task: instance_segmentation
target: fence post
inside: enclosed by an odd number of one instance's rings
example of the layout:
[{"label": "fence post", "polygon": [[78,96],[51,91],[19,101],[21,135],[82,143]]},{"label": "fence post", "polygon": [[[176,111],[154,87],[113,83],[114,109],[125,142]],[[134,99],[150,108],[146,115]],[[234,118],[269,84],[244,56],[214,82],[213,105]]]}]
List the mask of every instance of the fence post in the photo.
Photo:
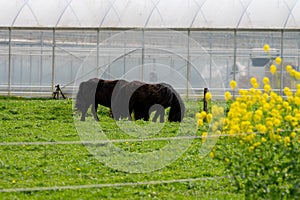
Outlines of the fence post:
[{"label": "fence post", "polygon": [[206,95],[208,91],[208,88],[204,88],[204,92],[203,105],[203,112],[204,110],[207,114],[208,112],[208,107],[207,102]]}]

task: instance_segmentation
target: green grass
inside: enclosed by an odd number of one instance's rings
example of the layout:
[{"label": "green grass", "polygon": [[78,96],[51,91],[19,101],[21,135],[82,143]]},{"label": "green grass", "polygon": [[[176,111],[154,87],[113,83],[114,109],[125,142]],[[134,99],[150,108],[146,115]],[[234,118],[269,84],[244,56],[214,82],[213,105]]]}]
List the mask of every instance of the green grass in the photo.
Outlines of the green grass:
[{"label": "green grass", "polygon": [[[161,169],[145,173],[128,173],[111,168],[95,158],[91,152],[83,144],[49,145],[0,145],[0,199],[130,199],[243,199],[243,194],[237,193],[229,178],[195,181],[190,181],[179,183],[144,184],[140,185],[79,189],[48,190],[43,191],[9,192],[1,192],[1,189],[26,188],[38,188],[60,186],[71,186],[99,184],[132,183],[193,178],[224,177],[224,168],[221,162],[212,159],[207,156],[203,158],[198,154],[202,144],[200,139],[195,139],[180,158]],[[76,129],[73,116],[75,116],[75,121],[78,114],[72,111],[72,100],[64,100],[8,98],[2,97],[0,101],[1,124],[0,129],[0,140],[2,144],[6,142],[43,142],[66,141],[80,141],[80,136]],[[101,128],[109,139],[129,139],[136,138],[119,130],[114,120],[108,117],[109,113],[107,108],[101,107],[98,112],[100,119]],[[115,145],[125,151],[143,153],[161,149],[169,143],[169,141],[146,141],[142,142],[115,143]],[[173,123],[165,123],[158,134],[150,135],[148,137],[172,137],[176,135],[176,130],[179,124]],[[193,118],[198,106],[196,102],[186,102],[187,111],[186,118]],[[154,128],[161,125],[157,123],[139,121],[134,123],[143,128],[149,126]],[[86,122],[81,122],[87,124],[93,120],[90,113]],[[129,124],[127,131],[131,128]],[[198,131],[197,135],[202,135]]]}]

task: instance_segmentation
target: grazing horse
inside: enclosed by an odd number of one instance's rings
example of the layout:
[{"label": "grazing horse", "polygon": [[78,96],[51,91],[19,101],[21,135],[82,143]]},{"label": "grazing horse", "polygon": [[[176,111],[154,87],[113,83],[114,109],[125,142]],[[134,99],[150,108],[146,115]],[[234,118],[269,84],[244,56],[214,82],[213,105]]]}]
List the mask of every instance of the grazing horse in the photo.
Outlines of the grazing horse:
[{"label": "grazing horse", "polygon": [[127,118],[131,121],[131,115],[133,112],[136,120],[142,119],[148,121],[150,117],[151,112],[156,111],[153,121],[157,120],[158,116],[160,116],[160,122],[164,122],[164,114],[166,108],[170,107],[168,121],[173,122],[181,122],[183,118],[185,110],[184,104],[178,93],[174,89],[171,85],[165,83],[153,84],[149,84],[142,82],[135,81],[123,84],[119,89],[117,94],[112,96],[112,103],[113,101],[112,109],[115,119],[123,118]]},{"label": "grazing horse", "polygon": [[82,113],[81,120],[81,121],[85,121],[85,117],[88,109],[92,104],[92,108],[91,110],[95,120],[99,122],[99,119],[97,115],[97,112],[98,104],[108,107],[111,109],[111,97],[114,90],[119,90],[115,86],[119,87],[124,84],[128,82],[124,80],[106,80],[95,78],[94,78],[84,82],[80,83],[79,88],[79,90],[77,94],[75,107]]}]

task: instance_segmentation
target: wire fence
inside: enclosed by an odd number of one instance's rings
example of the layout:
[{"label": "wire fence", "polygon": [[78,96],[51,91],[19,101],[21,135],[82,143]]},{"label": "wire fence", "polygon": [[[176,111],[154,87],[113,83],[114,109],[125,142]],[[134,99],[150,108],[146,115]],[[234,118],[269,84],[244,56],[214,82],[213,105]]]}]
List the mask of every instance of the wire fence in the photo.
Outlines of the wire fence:
[{"label": "wire fence", "polygon": [[[147,185],[156,185],[178,183],[192,182],[203,181],[209,181],[227,179],[231,179],[234,177],[228,176],[216,176],[214,177],[206,177],[190,178],[182,179],[160,180],[137,182],[110,183],[96,184],[77,185],[57,186],[53,186],[21,188],[0,188],[0,193],[26,192],[52,191],[67,190],[89,189],[96,188],[123,187],[131,187]],[[254,134],[259,135],[266,134],[261,132],[250,132],[246,133],[226,134],[212,134],[205,136],[186,136],[174,137],[148,138],[126,139],[100,140],[90,141],[70,141],[36,142],[1,142],[0,146],[12,146],[35,145],[88,145],[105,144],[112,143],[133,142],[156,141],[180,140],[191,139],[206,139],[224,137],[234,137]],[[300,129],[296,129],[292,130],[280,130],[280,132],[285,132],[300,131]]]},{"label": "wire fence", "polygon": [[167,184],[178,183],[191,182],[202,181],[219,180],[227,178],[231,178],[228,176],[222,176],[218,177],[213,177],[193,178],[182,179],[162,180],[153,181],[135,182],[116,183],[100,184],[79,185],[58,186],[42,187],[22,188],[16,188],[0,189],[0,192],[6,192],[4,193],[13,192],[35,192],[40,191],[61,190],[67,190],[86,189],[97,188],[118,187],[135,186],[150,185]]},{"label": "wire fence", "polygon": [[[74,145],[79,144],[86,145],[90,145],[114,143],[135,142],[157,141],[181,140],[200,139],[218,138],[221,137],[234,137],[248,135],[254,134],[257,135],[262,135],[266,133],[260,132],[248,132],[246,133],[224,134],[225,133],[219,134],[217,134],[217,133],[204,136],[188,136],[166,137],[162,137],[144,138],[124,139],[100,140],[82,141],[84,140],[72,141],[48,141],[26,142],[0,142],[0,146],[14,146],[33,145],[39,146],[42,145]],[[280,132],[287,132],[300,131],[300,129],[295,129],[291,130],[280,130]]]}]

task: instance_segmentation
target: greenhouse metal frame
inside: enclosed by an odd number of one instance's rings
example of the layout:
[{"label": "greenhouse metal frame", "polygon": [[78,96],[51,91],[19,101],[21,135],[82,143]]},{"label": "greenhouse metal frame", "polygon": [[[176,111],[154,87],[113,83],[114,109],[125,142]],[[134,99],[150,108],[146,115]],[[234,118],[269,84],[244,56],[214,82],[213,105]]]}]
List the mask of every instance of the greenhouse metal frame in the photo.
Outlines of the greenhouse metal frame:
[{"label": "greenhouse metal frame", "polygon": [[[268,1],[248,0],[226,0],[222,6],[218,6],[218,1],[193,0],[183,1],[172,1],[172,7],[169,8],[171,1],[167,0],[148,1],[128,1],[106,0],[76,1],[72,0],[47,2],[44,7],[36,0],[16,0],[10,2],[8,6],[0,5],[1,14],[0,25],[0,95],[37,96],[50,96],[55,89],[55,84],[60,84],[63,91],[70,95],[79,83],[93,77],[108,79],[122,78],[130,80],[140,80],[148,82],[159,82],[164,81],[170,83],[183,95],[188,97],[197,95],[206,87],[220,97],[224,91],[229,89],[230,80],[236,80],[239,88],[250,88],[249,77],[255,77],[261,82],[262,77],[267,76],[271,78],[273,83],[272,87],[282,93],[282,89],[287,86],[295,89],[299,80],[294,80],[287,76],[284,68],[287,63],[299,72],[300,54],[300,11],[300,3],[293,0]],[[278,72],[276,76],[271,75],[268,68],[273,59],[278,56],[284,61],[278,68]],[[269,53],[263,51],[264,44],[268,44],[271,48]],[[46,16],[47,9],[51,13],[55,13],[55,17]],[[269,15],[264,14],[267,6]]]}]

